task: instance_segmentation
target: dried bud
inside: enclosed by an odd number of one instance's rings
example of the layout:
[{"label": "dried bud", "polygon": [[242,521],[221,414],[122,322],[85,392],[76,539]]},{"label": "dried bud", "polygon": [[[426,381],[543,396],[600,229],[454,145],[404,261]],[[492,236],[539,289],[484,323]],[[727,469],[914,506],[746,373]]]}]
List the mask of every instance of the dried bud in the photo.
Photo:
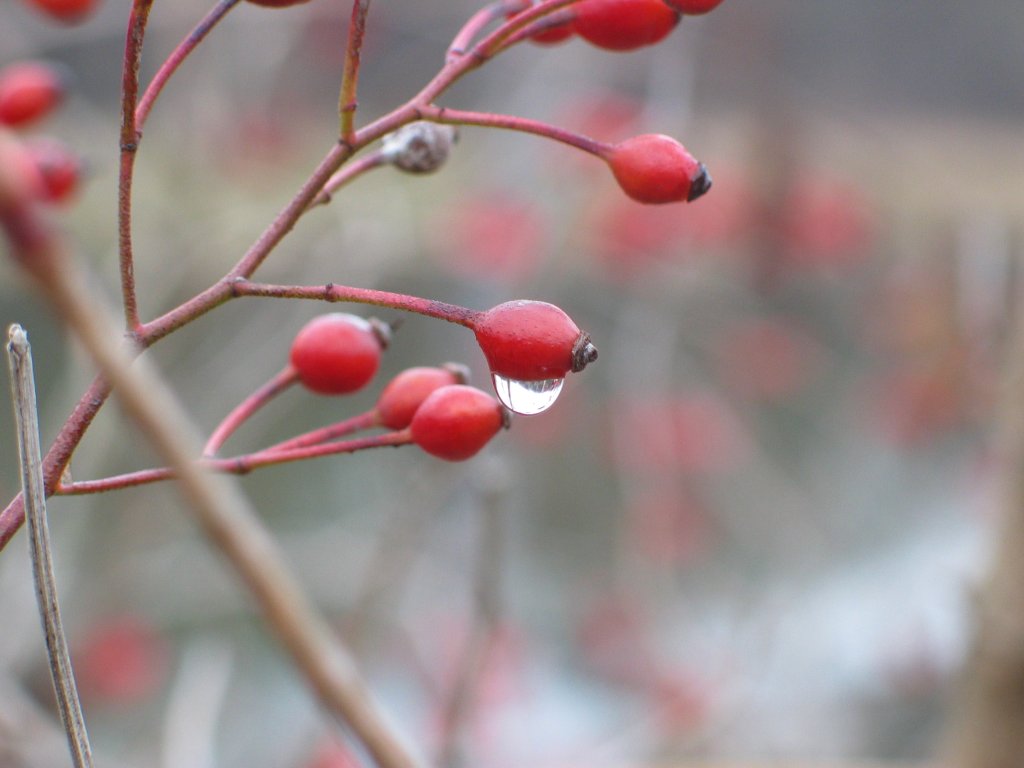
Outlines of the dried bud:
[{"label": "dried bud", "polygon": [[453,126],[422,121],[418,121],[409,124],[383,137],[382,148],[385,158],[396,167],[409,173],[422,174],[434,172],[444,164],[457,137],[457,132]]}]

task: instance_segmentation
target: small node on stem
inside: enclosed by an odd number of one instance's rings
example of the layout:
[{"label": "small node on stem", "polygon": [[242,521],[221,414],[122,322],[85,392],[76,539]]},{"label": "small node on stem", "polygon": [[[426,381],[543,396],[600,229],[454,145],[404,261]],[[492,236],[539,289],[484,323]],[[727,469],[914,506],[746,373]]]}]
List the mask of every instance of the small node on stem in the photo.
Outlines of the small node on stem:
[{"label": "small node on stem", "polygon": [[399,169],[409,173],[418,174],[433,173],[445,163],[458,136],[457,131],[453,126],[422,121],[416,121],[384,136],[382,140],[382,153],[385,160]]}]

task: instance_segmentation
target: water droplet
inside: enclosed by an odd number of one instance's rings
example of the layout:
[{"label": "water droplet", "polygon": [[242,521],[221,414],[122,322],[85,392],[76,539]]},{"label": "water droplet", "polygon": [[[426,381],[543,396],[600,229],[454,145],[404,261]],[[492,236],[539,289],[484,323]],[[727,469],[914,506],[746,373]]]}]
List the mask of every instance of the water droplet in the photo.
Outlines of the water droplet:
[{"label": "water droplet", "polygon": [[562,389],[564,379],[559,378],[531,381],[523,381],[511,379],[492,373],[492,382],[498,398],[506,407],[515,413],[523,415],[535,415],[547,410],[557,399]]}]

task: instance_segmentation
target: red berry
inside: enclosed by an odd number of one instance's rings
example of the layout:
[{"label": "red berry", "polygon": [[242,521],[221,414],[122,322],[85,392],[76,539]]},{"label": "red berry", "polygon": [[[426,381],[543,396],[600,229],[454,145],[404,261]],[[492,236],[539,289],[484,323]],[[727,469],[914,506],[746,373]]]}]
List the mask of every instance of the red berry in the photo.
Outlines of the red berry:
[{"label": "red berry", "polygon": [[455,364],[448,364],[442,367],[417,367],[406,369],[393,378],[383,389],[378,399],[376,408],[380,425],[393,430],[399,430],[409,426],[415,413],[426,397],[442,386],[465,383],[468,373],[463,367]]},{"label": "red berry", "polygon": [[46,115],[60,102],[65,92],[64,79],[56,68],[46,63],[34,61],[23,61],[11,65],[0,71],[0,124],[11,126],[19,126],[29,123]]},{"label": "red berry", "polygon": [[457,384],[442,387],[431,393],[418,408],[410,424],[413,442],[429,454],[450,461],[458,461],[467,459],[479,452],[502,427],[507,426],[507,413],[493,397],[471,386]]},{"label": "red berry", "polygon": [[690,15],[698,15],[705,14],[716,8],[724,0],[664,0],[668,5],[683,14]]},{"label": "red berry", "polygon": [[43,184],[41,198],[48,202],[57,203],[66,201],[77,191],[82,173],[82,165],[77,155],[61,142],[51,138],[40,138],[27,143],[28,152],[40,172]]},{"label": "red berry", "polygon": [[631,138],[613,146],[606,159],[618,183],[628,196],[642,203],[655,204],[695,200],[710,189],[711,179],[705,166],[694,158],[681,143],[668,136],[657,134],[646,134]]},{"label": "red berry", "polygon": [[331,313],[314,318],[299,331],[292,343],[290,361],[304,387],[321,394],[346,394],[359,390],[370,381],[378,369],[382,350],[386,343],[386,335],[372,323],[358,316],[342,313]]},{"label": "red berry", "polygon": [[70,24],[81,22],[95,10],[98,4],[98,0],[27,0],[28,4],[36,8],[56,20]]},{"label": "red berry", "polygon": [[[563,23],[555,24],[530,36],[530,40],[538,44],[551,45],[560,43],[565,41],[573,36],[574,30],[567,20]],[[513,11],[506,14],[506,18],[511,19],[520,11]]]},{"label": "red berry", "polygon": [[555,305],[539,301],[517,300],[501,304],[479,315],[473,324],[476,338],[487,360],[492,373],[516,381],[536,381],[563,378],[569,371],[578,372],[597,357],[597,350],[590,341],[588,334],[581,331],[567,314]]},{"label": "red berry", "polygon": [[575,15],[573,27],[577,34],[594,45],[609,50],[626,51],[657,43],[666,37],[679,21],[679,14],[661,0],[582,0],[574,7]]}]

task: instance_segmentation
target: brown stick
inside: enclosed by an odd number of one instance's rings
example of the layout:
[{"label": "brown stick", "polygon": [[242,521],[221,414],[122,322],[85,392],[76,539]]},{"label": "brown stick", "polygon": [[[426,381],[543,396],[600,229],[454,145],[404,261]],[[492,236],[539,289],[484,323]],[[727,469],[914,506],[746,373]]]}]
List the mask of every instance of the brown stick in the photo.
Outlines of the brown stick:
[{"label": "brown stick", "polygon": [[38,605],[44,632],[50,669],[59,712],[67,737],[73,764],[76,768],[91,768],[93,764],[90,745],[59,609],[46,514],[46,504],[43,483],[36,394],[30,346],[25,331],[17,324],[9,328],[8,359],[17,428],[22,490],[25,501],[32,565]]}]

